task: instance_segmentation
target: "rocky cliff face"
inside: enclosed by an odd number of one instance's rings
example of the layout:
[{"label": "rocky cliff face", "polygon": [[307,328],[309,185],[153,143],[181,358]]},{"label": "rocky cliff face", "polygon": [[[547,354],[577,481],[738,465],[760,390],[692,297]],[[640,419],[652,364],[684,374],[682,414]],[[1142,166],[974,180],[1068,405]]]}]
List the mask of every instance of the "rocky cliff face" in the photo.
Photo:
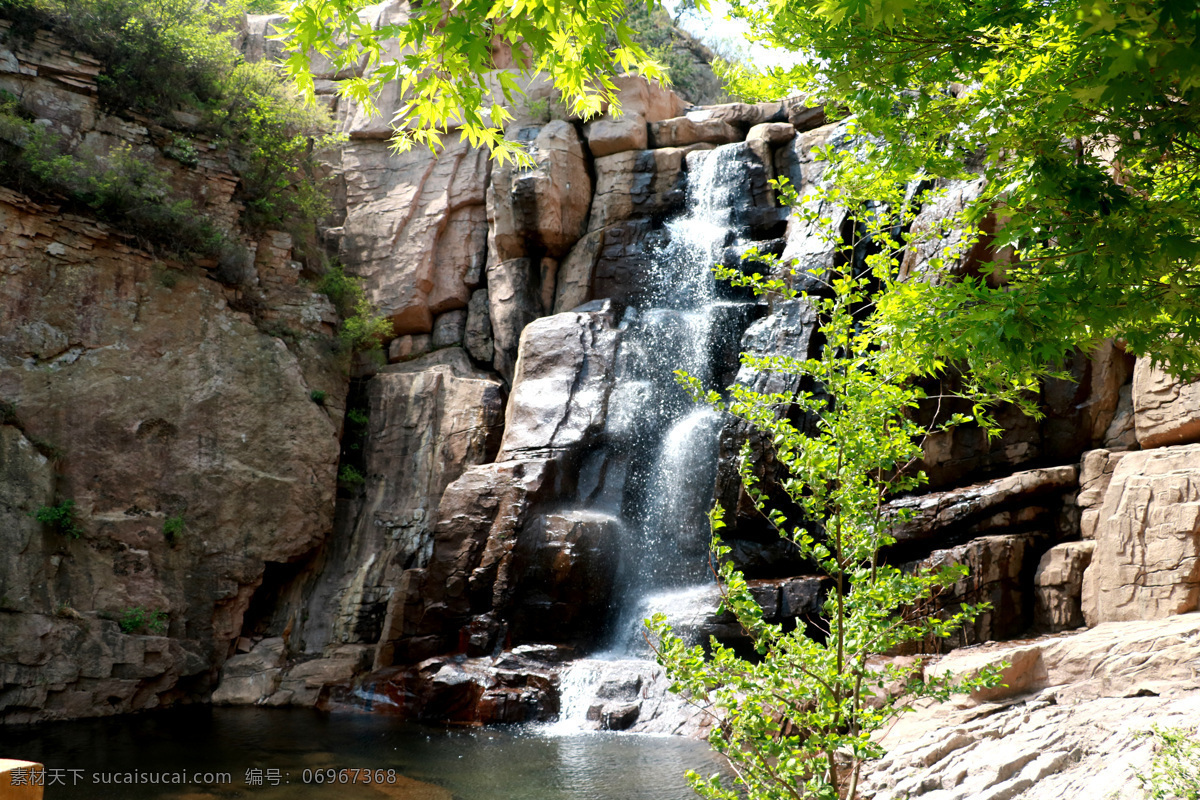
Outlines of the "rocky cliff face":
[{"label": "rocky cliff face", "polygon": [[[111,226],[0,188],[0,396],[3,400],[0,525],[0,715],[7,722],[128,712],[207,694],[241,627],[243,615],[269,564],[281,565],[314,549],[332,525],[341,400],[347,384],[330,349],[335,313],[326,299],[301,286],[287,235],[269,234],[260,241],[243,241],[253,272],[236,286],[221,284],[205,266],[161,262]],[[149,121],[105,115],[96,105],[96,66],[44,35],[28,48],[0,51],[0,88],[20,97],[41,122],[95,148],[128,147],[170,169],[210,216],[231,226],[240,211],[230,199],[235,179],[219,150],[202,144],[198,166],[188,169],[161,156],[159,133]],[[39,523],[34,514],[72,501],[78,530]],[[327,393],[326,407],[309,398],[313,389]]]},{"label": "rocky cliff face", "polygon": [[[7,191],[0,195],[0,397],[16,409],[0,427],[0,681],[0,714],[17,721],[136,710],[185,698],[228,703],[380,703],[411,717],[479,723],[549,718],[561,707],[563,664],[609,640],[615,595],[630,571],[626,511],[649,479],[630,441],[648,421],[623,411],[645,387],[631,330],[641,324],[648,286],[692,179],[716,148],[746,176],[730,217],[741,238],[721,245],[728,261],[751,243],[812,268],[831,263],[835,250],[775,203],[767,180],[785,174],[803,194],[822,178],[814,147],[847,144],[844,130],[798,102],[690,108],[671,92],[625,77],[622,119],[535,120],[523,112],[508,133],[531,145],[533,169],[494,168],[482,153],[454,143],[440,156],[389,151],[386,126],[333,96],[333,73],[317,83],[348,138],[335,160],[337,210],[324,239],[395,325],[386,366],[358,363],[349,379],[328,349],[332,308],[303,286],[284,237],[252,242],[254,272],[237,286],[223,285],[201,266],[162,265],[110,228]],[[1109,345],[1070,366],[1078,380],[1046,386],[1042,421],[1005,412],[1006,435],[996,443],[969,429],[931,440],[925,455],[931,492],[895,502],[914,511],[891,556],[903,562],[966,562],[972,574],[938,599],[938,610],[988,598],[995,607],[954,645],[1195,611],[1200,581],[1192,482],[1200,467],[1193,393]],[[730,540],[772,619],[812,618],[823,589],[750,514],[731,467],[746,430],[730,423],[718,432],[720,459],[710,491],[736,513]],[[95,66],[66,58],[47,40],[37,56],[0,57],[0,88],[24,92],[44,118],[77,136],[110,136],[153,152],[153,131],[135,120],[106,117],[93,106]],[[743,350],[809,355],[819,346],[811,310],[801,302],[761,304],[730,295],[720,320]],[[581,712],[592,726],[667,731],[696,730],[640,688],[662,682],[632,667],[608,681],[619,687]],[[215,153],[179,175],[216,214],[232,221],[230,173]],[[709,595],[695,595],[680,611],[697,636],[738,637]],[[55,532],[29,515],[65,499],[74,499],[83,530],[78,540]],[[777,377],[741,372],[721,357],[710,365],[714,378],[784,391]],[[131,608],[167,612],[165,630],[122,629],[118,619]],[[270,54],[269,18],[250,17],[243,46],[248,54]],[[921,212],[917,225],[932,225],[973,189],[967,182]],[[366,478],[334,493],[339,450]],[[919,275],[935,250],[911,252],[904,269]],[[164,521],[181,515],[183,536],[164,535]],[[377,19],[405,12],[399,4],[366,11]],[[962,272],[989,254],[964,255]]]}]

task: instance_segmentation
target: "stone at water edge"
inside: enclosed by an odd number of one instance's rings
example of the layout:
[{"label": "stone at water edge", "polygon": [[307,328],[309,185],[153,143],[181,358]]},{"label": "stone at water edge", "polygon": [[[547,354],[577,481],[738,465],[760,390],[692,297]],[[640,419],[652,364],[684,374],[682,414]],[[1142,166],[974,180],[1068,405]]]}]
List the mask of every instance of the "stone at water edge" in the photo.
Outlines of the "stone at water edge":
[{"label": "stone at water edge", "polygon": [[453,793],[439,786],[405,777],[397,774],[395,783],[375,783],[370,786],[378,796],[400,800],[453,800]]},{"label": "stone at water edge", "polygon": [[[44,773],[45,767],[38,763],[26,761],[7,759],[0,759],[0,800],[40,800],[43,796],[43,785],[33,785],[33,773]],[[38,777],[40,784],[44,784],[44,777]]]}]

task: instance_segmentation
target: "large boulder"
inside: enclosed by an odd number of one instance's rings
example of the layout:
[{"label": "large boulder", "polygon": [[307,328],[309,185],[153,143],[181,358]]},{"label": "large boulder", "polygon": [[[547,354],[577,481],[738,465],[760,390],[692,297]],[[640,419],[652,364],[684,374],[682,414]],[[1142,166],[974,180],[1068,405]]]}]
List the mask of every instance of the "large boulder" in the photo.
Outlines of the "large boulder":
[{"label": "large boulder", "polygon": [[1113,471],[1094,531],[1096,545],[1092,561],[1085,574],[1083,590],[1083,613],[1089,626],[1111,621],[1153,619],[1194,610],[1200,603],[1200,445],[1186,445],[1125,454]]},{"label": "large boulder", "polygon": [[471,655],[487,654],[504,641],[508,626],[491,613],[494,609],[508,609],[518,577],[513,570],[513,551],[521,532],[539,504],[559,495],[562,489],[556,464],[547,458],[509,461],[472,467],[447,487],[439,507],[432,554],[427,567],[407,570],[399,581],[397,606],[383,635],[385,645],[377,664],[410,663],[438,654],[459,649],[460,639],[466,639]]},{"label": "large boulder", "polygon": [[339,687],[333,694],[335,702],[404,719],[464,725],[512,724],[551,721],[559,710],[556,669],[564,654],[556,647],[527,645],[513,648],[493,657],[455,658],[433,657],[412,666],[384,668],[364,677],[360,688]]},{"label": "large boulder", "polygon": [[1162,368],[1153,366],[1149,358],[1139,358],[1135,366],[1132,395],[1137,440],[1142,449],[1200,441],[1200,382],[1183,382]]},{"label": "large boulder", "polygon": [[512,383],[522,334],[526,326],[544,314],[540,290],[541,264],[525,256],[506,261],[489,263],[487,274],[488,329],[493,343],[492,365],[504,380]]},{"label": "large boulder", "polygon": [[1159,621],[1109,624],[1072,635],[1049,637],[1016,645],[998,645],[960,651],[927,668],[927,673],[961,675],[976,672],[982,665],[1010,664],[1003,671],[1005,686],[939,704],[926,705],[891,725],[879,736],[889,755],[867,767],[863,783],[865,794],[879,800],[893,800],[921,796],[943,800],[975,798],[1049,800],[1065,797],[1127,798],[1141,796],[1140,776],[1145,776],[1155,755],[1154,741],[1146,733],[1156,726],[1194,729],[1200,714],[1200,693],[1195,689],[1194,658],[1200,639],[1200,615],[1192,614]]},{"label": "large boulder", "polygon": [[1090,563],[1095,546],[1093,541],[1065,542],[1052,548],[1043,555],[1034,577],[1036,600],[1034,612],[1034,623],[1039,629],[1053,632],[1078,628],[1084,624],[1081,604],[1083,575]]},{"label": "large boulder", "polygon": [[1080,533],[1083,539],[1093,539],[1100,518],[1101,508],[1114,471],[1125,452],[1114,452],[1103,448],[1086,452],[1081,462],[1078,494],[1075,502],[1080,511]]},{"label": "large boulder", "polygon": [[992,481],[952,490],[902,498],[889,502],[889,512],[908,514],[908,519],[894,525],[893,533],[900,544],[921,541],[935,541],[943,537],[962,538],[976,533],[997,531],[1006,527],[1040,522],[1045,525],[1052,524],[1065,497],[1072,495],[1077,487],[1078,470],[1074,465],[1024,471]]},{"label": "large boulder", "polygon": [[494,169],[487,195],[489,250],[490,263],[532,256],[548,255],[560,259],[583,233],[593,186],[583,148],[573,125],[557,119],[537,131],[529,146],[534,165],[529,169],[507,163]]},{"label": "large boulder", "polygon": [[651,145],[656,148],[679,147],[700,143],[723,144],[743,140],[746,134],[721,119],[715,117],[697,121],[687,116],[652,123],[649,127]]},{"label": "large boulder", "polygon": [[505,431],[497,461],[535,457],[556,457],[590,445],[603,429],[613,378],[619,334],[610,308],[606,304],[600,310],[563,313],[540,319],[525,328],[508,405]]},{"label": "large boulder", "polygon": [[212,697],[212,703],[220,705],[244,705],[258,703],[273,694],[278,689],[286,657],[286,643],[281,637],[263,639],[249,652],[236,655],[226,661],[221,671],[220,681]]},{"label": "large boulder", "polygon": [[644,284],[641,278],[652,256],[656,242],[661,240],[649,219],[644,217],[637,217],[588,232],[578,241],[559,267],[553,309],[555,313],[570,311],[596,298],[605,298],[620,302],[626,302],[637,297]]},{"label": "large boulder", "polygon": [[[786,124],[786,112],[781,102],[763,102],[758,104],[738,103],[731,103],[703,106],[686,111],[686,118],[695,123],[703,123],[718,121],[727,124],[744,132],[758,125],[770,123]],[[793,127],[793,133],[797,130]]]},{"label": "large boulder", "polygon": [[353,513],[339,516],[334,538],[324,552],[322,570],[306,578],[311,582],[302,602],[283,602],[274,612],[265,632],[277,636],[290,627],[292,651],[315,655],[341,644],[376,645],[400,602],[395,589],[403,570],[427,565],[432,555],[440,502],[446,488],[472,466],[490,461],[495,456],[503,426],[503,400],[498,379],[473,368],[462,350],[450,347],[400,365],[385,367],[365,384],[368,420],[365,430],[350,431],[348,445],[361,447],[364,483],[354,496]]},{"label": "large boulder", "polygon": [[969,573],[952,585],[944,587],[932,598],[919,605],[918,612],[945,615],[959,612],[963,604],[989,603],[991,607],[948,638],[927,640],[919,645],[927,653],[976,643],[1014,638],[1029,628],[1035,615],[1031,576],[1047,537],[1038,533],[984,535],[954,547],[935,551],[920,563],[920,567],[934,569],[951,565],[966,565]]},{"label": "large boulder", "polygon": [[619,117],[607,111],[584,126],[585,137],[592,156],[598,158],[620,152],[646,149],[648,142],[647,124],[678,116],[686,106],[685,101],[670,90],[639,76],[623,75],[615,78],[621,107]]},{"label": "large boulder", "polygon": [[584,132],[591,155],[596,158],[630,150],[645,150],[648,145],[647,123],[642,115],[634,113],[625,115],[618,119],[605,116],[590,122],[584,126]]},{"label": "large boulder", "polygon": [[514,598],[515,609],[511,615],[513,642],[590,640],[589,632],[605,625],[613,596],[618,557],[620,520],[607,514],[583,510],[568,510],[536,517],[521,533],[515,554],[515,570],[521,576]]},{"label": "large boulder", "polygon": [[468,306],[472,290],[480,284],[488,248],[485,199],[491,165],[486,153],[458,141],[450,142],[437,156],[420,147],[399,154],[392,151],[386,141],[355,141],[343,147],[340,166],[345,186],[346,215],[340,240],[340,255],[349,272],[361,278],[369,301],[392,321],[395,335],[431,333],[436,315]]},{"label": "large boulder", "polygon": [[662,215],[681,208],[686,196],[683,174],[685,169],[685,156],[694,149],[708,147],[712,145],[695,145],[690,147],[670,148],[624,152],[595,159],[596,185],[588,226],[588,231],[595,231],[635,216]]}]

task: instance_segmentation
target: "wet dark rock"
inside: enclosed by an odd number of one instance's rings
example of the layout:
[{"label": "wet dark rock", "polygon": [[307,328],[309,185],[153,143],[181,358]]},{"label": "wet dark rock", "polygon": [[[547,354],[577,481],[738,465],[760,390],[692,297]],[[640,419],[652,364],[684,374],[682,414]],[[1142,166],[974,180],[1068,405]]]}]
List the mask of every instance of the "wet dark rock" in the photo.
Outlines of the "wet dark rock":
[{"label": "wet dark rock", "polygon": [[521,533],[515,556],[517,573],[521,574],[512,626],[515,641],[567,641],[591,638],[586,634],[604,627],[612,601],[619,546],[618,519],[593,511],[566,511],[535,518]]},{"label": "wet dark rock", "polygon": [[354,706],[378,713],[388,713],[410,720],[473,725],[509,724],[552,721],[558,711],[557,674],[547,665],[510,651],[499,658],[432,658],[412,667],[383,669],[365,676],[352,687],[343,687],[333,694],[334,703]]}]

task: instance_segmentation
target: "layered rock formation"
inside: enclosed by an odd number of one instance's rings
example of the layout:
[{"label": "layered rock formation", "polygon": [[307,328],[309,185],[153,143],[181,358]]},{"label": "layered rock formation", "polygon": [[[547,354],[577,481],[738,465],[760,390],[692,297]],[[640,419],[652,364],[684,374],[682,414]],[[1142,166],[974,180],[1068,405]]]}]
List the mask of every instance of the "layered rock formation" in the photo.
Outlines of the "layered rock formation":
[{"label": "layered rock formation", "polygon": [[928,704],[903,718],[880,738],[890,753],[867,772],[862,797],[884,800],[919,797],[931,800],[1006,799],[1039,800],[1069,796],[1108,798],[1141,797],[1140,776],[1147,776],[1154,753],[1153,727],[1175,727],[1194,732],[1200,704],[1195,653],[1200,641],[1200,613],[1149,622],[1104,623],[1083,633],[1037,640],[1014,647],[996,646],[960,651],[926,668],[933,673],[970,674],[985,664],[1009,663],[1003,674],[1007,685],[942,704]]},{"label": "layered rock formation", "polygon": [[[331,526],[345,379],[330,348],[336,314],[327,299],[302,286],[287,234],[269,234],[260,241],[243,240],[245,272],[231,283],[219,264],[185,265],[160,261],[114,227],[0,187],[0,378],[3,506],[0,523],[0,719],[14,722],[136,711],[207,693],[241,628],[242,618],[268,564],[282,564],[313,550]],[[172,171],[176,184],[213,218],[231,226],[241,212],[231,200],[234,178],[223,151],[203,142],[195,169],[169,160],[156,148],[162,132],[147,121],[106,115],[96,104],[97,65],[66,53],[61,43],[41,34],[28,49],[0,51],[0,88],[19,96],[39,121],[100,151],[124,146]],[[65,508],[74,522],[41,524],[34,515]]]}]

